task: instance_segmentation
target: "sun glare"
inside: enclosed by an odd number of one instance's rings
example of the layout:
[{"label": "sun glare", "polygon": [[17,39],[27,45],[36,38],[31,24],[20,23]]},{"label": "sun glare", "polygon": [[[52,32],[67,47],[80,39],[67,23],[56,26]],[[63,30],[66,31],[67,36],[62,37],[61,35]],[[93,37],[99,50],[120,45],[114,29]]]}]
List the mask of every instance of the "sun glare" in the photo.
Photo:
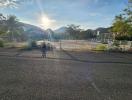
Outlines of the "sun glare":
[{"label": "sun glare", "polygon": [[44,15],[42,16],[41,17],[41,26],[46,29],[49,28],[51,28],[54,21],[55,20],[50,19],[48,16]]}]

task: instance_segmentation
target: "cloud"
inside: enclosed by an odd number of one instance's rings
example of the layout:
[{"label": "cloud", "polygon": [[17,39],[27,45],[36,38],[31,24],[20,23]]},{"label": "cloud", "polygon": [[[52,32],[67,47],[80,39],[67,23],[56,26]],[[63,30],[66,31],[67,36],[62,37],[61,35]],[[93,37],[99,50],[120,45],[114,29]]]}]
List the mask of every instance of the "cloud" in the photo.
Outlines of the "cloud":
[{"label": "cloud", "polygon": [[0,7],[11,7],[16,8],[18,4],[18,0],[0,0]]},{"label": "cloud", "polygon": [[35,0],[0,0],[0,8],[7,7],[14,8],[18,8],[20,4],[24,3],[25,2],[33,2]]}]

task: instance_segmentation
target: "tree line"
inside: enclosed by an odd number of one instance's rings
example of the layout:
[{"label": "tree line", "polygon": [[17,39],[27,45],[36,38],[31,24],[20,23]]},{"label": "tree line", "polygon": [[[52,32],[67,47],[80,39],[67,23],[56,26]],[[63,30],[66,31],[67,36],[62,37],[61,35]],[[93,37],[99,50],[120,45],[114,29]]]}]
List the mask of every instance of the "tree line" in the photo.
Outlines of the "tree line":
[{"label": "tree line", "polygon": [[94,30],[89,29],[87,30],[83,30],[79,28],[81,27],[76,25],[72,24],[70,25],[68,25],[67,31],[69,34],[69,38],[74,39],[89,39],[97,37],[96,36],[96,34]]}]

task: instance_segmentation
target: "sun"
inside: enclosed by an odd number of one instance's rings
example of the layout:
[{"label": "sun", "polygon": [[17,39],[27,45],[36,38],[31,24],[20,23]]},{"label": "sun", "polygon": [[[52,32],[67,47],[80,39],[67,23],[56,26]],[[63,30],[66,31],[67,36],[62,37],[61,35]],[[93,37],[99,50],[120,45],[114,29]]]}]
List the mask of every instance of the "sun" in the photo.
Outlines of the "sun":
[{"label": "sun", "polygon": [[42,27],[46,29],[49,28],[51,28],[53,23],[54,23],[54,20],[50,19],[48,16],[44,15],[42,16],[41,17],[41,21],[40,19],[41,23],[40,21]]},{"label": "sun", "polygon": [[42,16],[41,21],[41,22],[44,28],[45,27],[46,28],[50,27],[51,23],[50,19],[46,16]]}]

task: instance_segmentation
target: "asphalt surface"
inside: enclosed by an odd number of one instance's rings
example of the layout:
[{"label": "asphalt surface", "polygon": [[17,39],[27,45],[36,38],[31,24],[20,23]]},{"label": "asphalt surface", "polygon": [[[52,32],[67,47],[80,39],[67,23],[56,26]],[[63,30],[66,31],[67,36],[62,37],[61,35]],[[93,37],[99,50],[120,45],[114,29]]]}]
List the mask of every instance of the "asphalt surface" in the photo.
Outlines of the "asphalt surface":
[{"label": "asphalt surface", "polygon": [[20,51],[12,49],[11,50],[5,49],[0,49],[0,100],[132,100],[132,54],[114,53],[106,53],[84,52],[70,52],[62,50],[60,51],[49,52],[46,59],[41,57],[41,52],[37,50],[31,51]]}]

